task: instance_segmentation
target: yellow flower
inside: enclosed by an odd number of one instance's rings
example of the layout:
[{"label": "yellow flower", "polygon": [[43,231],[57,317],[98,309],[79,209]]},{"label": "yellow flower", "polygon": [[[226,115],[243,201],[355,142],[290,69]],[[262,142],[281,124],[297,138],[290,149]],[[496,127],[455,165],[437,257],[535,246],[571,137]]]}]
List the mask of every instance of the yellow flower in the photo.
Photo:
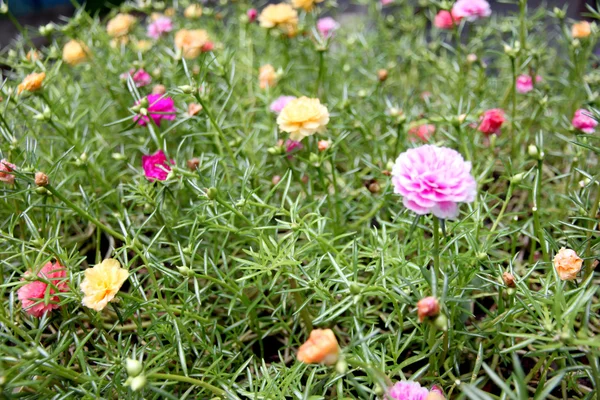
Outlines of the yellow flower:
[{"label": "yellow flower", "polygon": [[298,12],[288,4],[284,3],[274,4],[272,4],[263,9],[259,17],[260,27],[269,28],[277,27],[292,36],[296,32],[298,23]]},{"label": "yellow flower", "polygon": [[585,21],[575,23],[572,27],[572,37],[575,39],[587,38],[591,33],[591,26],[589,22]]},{"label": "yellow flower", "polygon": [[290,139],[296,141],[300,141],[305,137],[310,136],[318,132],[324,132],[329,121],[329,115],[327,107],[321,104],[319,100],[314,98],[300,97],[289,102],[282,110],[277,119],[280,130],[290,133]]},{"label": "yellow flower", "polygon": [[184,17],[190,19],[194,19],[198,18],[202,15],[203,11],[201,6],[198,4],[190,4],[184,11]]},{"label": "yellow flower", "polygon": [[298,360],[305,363],[322,363],[327,365],[331,365],[337,362],[339,354],[339,348],[337,340],[331,329],[316,329],[311,331],[309,338],[299,349],[297,355]]},{"label": "yellow flower", "polygon": [[259,84],[261,89],[265,89],[268,87],[274,87],[277,79],[277,75],[273,66],[269,64],[265,64],[259,68]]},{"label": "yellow flower", "polygon": [[164,14],[165,16],[169,17],[173,17],[175,15],[176,11],[173,7],[168,7],[170,8],[165,9]]},{"label": "yellow flower", "polygon": [[89,50],[83,43],[75,40],[71,40],[63,47],[63,60],[67,63],[71,65],[76,65],[86,60],[88,56]]},{"label": "yellow flower", "polygon": [[109,302],[113,299],[129,276],[128,271],[122,268],[118,260],[112,259],[105,259],[102,263],[86,270],[84,279],[80,286],[84,296],[82,304],[87,307],[99,311],[105,308]]},{"label": "yellow flower", "polygon": [[140,41],[136,41],[133,45],[135,50],[142,52],[145,52],[152,48],[153,43],[151,41],[147,40],[138,40]]},{"label": "yellow flower", "polygon": [[292,3],[295,8],[301,8],[308,12],[312,10],[315,4],[318,3],[322,2],[324,0],[292,0]]},{"label": "yellow flower", "polygon": [[192,30],[180,29],[175,36],[175,46],[182,51],[183,56],[187,59],[192,59],[197,57],[210,43],[208,33],[204,30]]},{"label": "yellow flower", "polygon": [[18,94],[25,90],[31,92],[41,89],[42,83],[46,75],[44,71],[40,73],[33,73],[26,76],[22,83],[18,85]]},{"label": "yellow flower", "polygon": [[136,21],[135,17],[129,14],[125,14],[119,13],[107,23],[107,33],[112,37],[120,37],[128,35]]},{"label": "yellow flower", "polygon": [[561,248],[554,258],[554,266],[561,280],[572,280],[576,279],[577,275],[580,271],[582,267],[583,260],[577,255],[575,251],[571,249]]}]

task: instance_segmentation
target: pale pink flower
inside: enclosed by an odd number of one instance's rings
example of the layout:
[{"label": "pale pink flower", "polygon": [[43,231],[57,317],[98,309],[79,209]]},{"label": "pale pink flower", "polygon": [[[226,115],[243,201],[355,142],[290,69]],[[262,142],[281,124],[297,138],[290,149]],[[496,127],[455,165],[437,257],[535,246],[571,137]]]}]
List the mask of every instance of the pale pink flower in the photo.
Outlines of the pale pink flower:
[{"label": "pale pink flower", "polygon": [[148,85],[153,81],[149,73],[148,73],[143,69],[141,68],[136,71],[135,69],[130,69],[129,72],[121,74],[120,78],[126,80],[130,74],[134,82],[136,87],[142,87]]},{"label": "pale pink flower", "polygon": [[477,183],[471,174],[471,163],[465,161],[461,155],[453,149],[428,145],[424,145],[416,148],[407,150],[398,157],[392,170],[392,181],[395,193],[402,195],[404,206],[420,215],[431,213],[440,218],[454,218],[458,216],[458,203],[475,201]]},{"label": "pale pink flower", "polygon": [[15,179],[14,175],[9,173],[16,169],[16,166],[5,159],[1,159],[3,160],[0,160],[0,180],[9,184],[14,184]]},{"label": "pale pink flower", "polygon": [[258,16],[258,11],[254,8],[250,8],[252,9],[248,9],[247,12],[248,21],[251,23],[255,22]]},{"label": "pale pink flower", "polygon": [[385,6],[393,3],[395,1],[393,0],[381,0],[381,5]]},{"label": "pale pink flower", "polygon": [[478,128],[479,131],[487,135],[495,134],[499,134],[502,126],[505,121],[504,111],[501,109],[491,109],[486,111],[485,111],[481,118],[480,124]]},{"label": "pale pink flower", "polygon": [[296,99],[296,97],[294,96],[280,96],[270,104],[270,110],[275,113],[278,114],[282,111],[285,106],[292,100]]},{"label": "pale pink flower", "polygon": [[[138,115],[133,118],[140,125],[145,126],[149,122],[151,117],[157,126],[160,126],[161,120],[175,120],[175,111],[174,102],[171,98],[162,96],[158,94],[151,94],[147,96],[148,105],[147,110],[147,115]],[[135,103],[138,105],[139,101]]]},{"label": "pale pink flower", "polygon": [[400,381],[388,389],[386,396],[386,400],[425,400],[429,394],[429,390],[421,386],[418,382],[406,381]]},{"label": "pale pink flower", "polygon": [[[37,280],[27,283],[17,290],[17,298],[21,301],[23,309],[29,314],[37,318],[42,317],[45,312],[49,312],[59,308],[59,297],[55,295],[56,289],[60,292],[64,292],[68,290],[67,284],[64,278],[66,278],[66,270],[58,261],[54,263],[49,262],[43,266],[37,275],[41,280]],[[46,293],[48,291],[48,304],[45,303]]]},{"label": "pale pink flower", "polygon": [[491,14],[491,9],[489,3],[485,0],[458,0],[454,5],[452,9],[452,15],[459,18],[465,18],[469,21],[473,21],[480,18],[489,17]]},{"label": "pale pink flower", "polygon": [[572,121],[573,127],[585,133],[591,134],[595,132],[595,128],[598,124],[598,122],[590,116],[590,112],[584,109],[578,109],[575,113]]},{"label": "pale pink flower", "polygon": [[424,142],[428,142],[431,137],[435,132],[436,128],[434,124],[421,124],[423,125],[416,126],[409,129],[408,134],[409,140],[414,143],[418,139]]},{"label": "pale pink flower", "polygon": [[[149,155],[142,155],[142,164],[146,178],[150,181],[158,180],[163,181],[167,179],[168,174],[171,170],[171,167],[168,162],[165,153],[161,150],[159,150],[153,154]],[[174,160],[170,160],[170,165],[175,165]]]},{"label": "pale pink flower", "polygon": [[333,18],[329,17],[325,17],[318,20],[316,25],[319,32],[324,38],[328,38],[332,35],[334,31],[338,29],[340,25]]},{"label": "pale pink flower", "polygon": [[161,16],[149,24],[147,28],[147,35],[153,39],[157,39],[161,36],[168,32],[172,31],[173,27],[171,19],[167,17]]},{"label": "pale pink flower", "polygon": [[[524,94],[529,92],[533,90],[534,86],[533,78],[529,75],[524,74],[517,77],[516,84],[516,88],[517,92]],[[540,75],[536,76],[536,83],[538,83],[542,81],[542,79]]]},{"label": "pale pink flower", "polygon": [[440,29],[451,29],[463,18],[454,15],[449,11],[444,10],[440,10],[435,17],[434,22],[434,26]]}]

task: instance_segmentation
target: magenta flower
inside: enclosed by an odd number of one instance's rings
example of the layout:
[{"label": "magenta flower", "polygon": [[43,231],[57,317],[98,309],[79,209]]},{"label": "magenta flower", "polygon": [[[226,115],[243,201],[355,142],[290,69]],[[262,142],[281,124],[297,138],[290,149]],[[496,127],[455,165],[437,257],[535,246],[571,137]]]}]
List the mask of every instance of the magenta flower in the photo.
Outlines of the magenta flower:
[{"label": "magenta flower", "polygon": [[296,150],[301,150],[304,146],[298,141],[294,141],[289,139],[285,141],[286,152],[289,153],[290,153]]},{"label": "magenta flower", "polygon": [[[39,318],[45,313],[59,308],[59,298],[55,294],[57,289],[61,292],[67,291],[68,287],[65,280],[66,276],[65,268],[57,261],[56,263],[48,262],[42,268],[36,276],[52,284],[51,285],[41,280],[37,280],[27,283],[17,290],[17,298],[21,301],[24,311],[33,316]],[[48,300],[48,304],[45,303],[45,299],[47,290],[49,295]],[[30,275],[30,272],[25,275]]]},{"label": "magenta flower", "polygon": [[0,181],[5,182],[9,184],[14,184],[15,179],[14,175],[9,173],[16,169],[16,166],[5,159],[1,159],[3,160],[0,160]]},{"label": "magenta flower", "polygon": [[247,10],[247,14],[248,20],[251,24],[252,23],[257,20],[258,15],[258,11],[254,8],[252,8]]},{"label": "magenta flower", "polygon": [[153,39],[157,39],[161,36],[168,32],[172,31],[173,27],[171,19],[167,17],[161,16],[154,21],[149,24],[147,28],[147,35]]},{"label": "magenta flower", "polygon": [[458,0],[454,5],[452,9],[452,16],[460,18],[465,18],[469,21],[473,21],[482,18],[489,17],[491,14],[491,9],[489,3],[485,0]]},{"label": "magenta flower", "polygon": [[598,122],[590,116],[590,112],[584,109],[578,109],[575,113],[572,122],[573,127],[585,133],[591,134],[595,132],[595,128],[598,124]]},{"label": "magenta flower", "polygon": [[294,96],[280,96],[270,104],[270,110],[275,113],[278,114],[282,111],[285,106],[292,100],[296,99],[296,97]]},{"label": "magenta flower", "polygon": [[136,71],[135,69],[130,69],[129,72],[121,74],[120,78],[126,80],[129,75],[131,75],[136,87],[141,87],[149,85],[152,81],[150,74],[145,71],[145,70],[141,68]]},{"label": "magenta flower", "polygon": [[419,383],[410,381],[399,381],[393,386],[389,389],[386,396],[387,400],[426,400],[426,399],[430,391],[423,387],[421,387]]},{"label": "magenta flower", "polygon": [[338,29],[340,25],[331,17],[326,17],[318,20],[316,25],[317,29],[324,38],[328,38],[332,35],[334,31]]},{"label": "magenta flower", "polygon": [[[148,102],[147,113],[149,115],[138,115],[133,118],[139,125],[144,126],[149,122],[151,117],[157,126],[160,126],[161,120],[174,120],[176,110],[174,106],[174,101],[168,97],[163,97],[159,94],[151,94],[146,97]],[[140,101],[135,103],[139,106]]]},{"label": "magenta flower", "polygon": [[[146,178],[150,181],[158,180],[163,181],[167,179],[168,174],[171,170],[171,167],[167,161],[166,154],[161,150],[159,150],[153,154],[149,155],[142,155],[142,164]],[[170,160],[170,165],[175,165],[174,160]]]},{"label": "magenta flower", "polygon": [[[533,80],[531,76],[523,74],[518,77],[516,81],[516,88],[517,92],[524,94],[529,92],[533,90],[534,86],[534,84]],[[536,76],[536,83],[538,83],[542,81],[542,80],[541,76]]]},{"label": "magenta flower", "polygon": [[407,150],[398,157],[392,170],[392,182],[394,186],[394,192],[402,196],[404,206],[420,215],[431,213],[440,218],[454,218],[458,216],[458,202],[471,202],[475,199],[477,183],[471,174],[471,162],[465,162],[462,156],[453,149],[428,145],[424,145],[417,148]]}]

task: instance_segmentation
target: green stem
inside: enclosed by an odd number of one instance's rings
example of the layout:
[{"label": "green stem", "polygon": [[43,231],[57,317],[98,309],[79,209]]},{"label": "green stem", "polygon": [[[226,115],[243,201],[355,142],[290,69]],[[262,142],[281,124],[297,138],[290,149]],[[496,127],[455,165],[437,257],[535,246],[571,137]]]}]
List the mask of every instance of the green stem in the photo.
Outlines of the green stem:
[{"label": "green stem", "polygon": [[[301,292],[297,290],[297,284],[295,279],[291,277],[288,277],[290,285],[293,291],[294,300],[297,308],[301,307],[305,302],[304,298]],[[300,315],[305,325],[307,332],[310,333],[313,329],[312,318],[306,307],[305,307],[300,310]]]},{"label": "green stem", "polygon": [[[596,196],[590,210],[589,218],[591,222],[591,226],[589,228],[586,235],[586,239],[587,243],[585,253],[586,258],[589,258],[587,267],[585,271],[584,277],[584,281],[593,273],[592,264],[594,260],[591,259],[592,254],[591,251],[591,244],[592,240],[591,236],[593,231],[596,224],[596,216],[598,212],[600,201],[600,188],[598,186]],[[596,179],[596,183],[600,184],[600,175],[598,175]]]},{"label": "green stem", "polygon": [[210,391],[214,394],[218,396],[226,396],[227,392],[219,388],[204,381],[189,377],[180,375],[159,373],[150,373],[147,377],[151,379],[158,379],[173,380],[190,384],[201,387]]},{"label": "green stem", "polygon": [[540,221],[539,212],[539,206],[541,189],[542,177],[542,171],[543,161],[540,159],[538,163],[534,188],[533,199],[533,207],[532,209],[534,221],[534,228],[535,234],[538,239],[542,253],[544,261],[546,262],[550,262],[548,251],[546,243]]},{"label": "green stem", "polygon": [[513,190],[513,184],[511,179],[507,193],[506,197],[503,203],[503,205],[498,216],[494,222],[491,229],[489,233],[490,235],[494,232],[502,218],[505,212],[509,202],[512,196]]},{"label": "green stem", "polygon": [[437,287],[438,279],[440,275],[440,254],[439,231],[439,219],[434,216],[433,219],[433,234],[434,246],[433,250],[434,264],[432,284],[432,291],[434,296],[436,296]]},{"label": "green stem", "polygon": [[323,50],[318,50],[319,56],[319,66],[318,75],[316,83],[315,93],[315,97],[320,97],[322,82],[324,76],[325,64],[325,51]]}]

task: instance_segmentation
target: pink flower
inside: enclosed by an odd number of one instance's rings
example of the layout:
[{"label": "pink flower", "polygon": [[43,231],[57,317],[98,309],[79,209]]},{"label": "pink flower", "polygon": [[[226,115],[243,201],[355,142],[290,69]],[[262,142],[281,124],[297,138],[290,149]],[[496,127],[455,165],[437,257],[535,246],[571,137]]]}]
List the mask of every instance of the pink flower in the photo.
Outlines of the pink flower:
[{"label": "pink flower", "polygon": [[290,153],[296,150],[301,150],[304,146],[299,141],[295,141],[288,139],[285,143],[287,153]]},{"label": "pink flower", "polygon": [[[150,116],[144,115],[138,115],[133,118],[139,125],[144,126],[148,123],[151,117],[157,126],[160,126],[161,119],[170,120],[175,120],[175,112],[174,101],[168,97],[163,97],[158,94],[151,94],[146,97],[148,103],[147,112]],[[140,104],[139,100],[136,105]]]},{"label": "pink flower", "polygon": [[501,127],[505,120],[504,113],[503,109],[491,109],[486,111],[485,111],[481,118],[480,124],[478,128],[479,131],[487,135],[495,134],[499,134]]},{"label": "pink flower", "polygon": [[[168,173],[172,170],[168,162],[165,153],[161,150],[159,150],[153,154],[149,155],[142,155],[142,164],[146,178],[150,181],[158,180],[163,181],[167,179]],[[174,160],[170,160],[170,164],[175,165]]]},{"label": "pink flower", "polygon": [[[523,74],[518,77],[516,81],[516,88],[517,92],[522,93],[522,94],[527,93],[534,89],[534,85],[533,80],[531,76]],[[542,81],[542,80],[541,76],[536,76],[536,83],[538,83]]]},{"label": "pink flower", "polygon": [[121,78],[126,80],[129,75],[131,75],[136,87],[142,87],[150,84],[152,80],[151,76],[143,69],[141,68],[136,71],[135,69],[130,69],[128,73],[121,74]]},{"label": "pink flower", "polygon": [[453,149],[428,145],[424,145],[417,148],[407,150],[398,157],[392,170],[392,182],[394,186],[394,192],[402,196],[404,206],[420,215],[431,213],[440,218],[455,218],[458,214],[458,202],[471,202],[475,199],[477,183],[471,174],[471,162],[465,162],[462,156]]},{"label": "pink flower", "polygon": [[578,109],[575,113],[572,121],[573,127],[585,133],[591,134],[595,132],[595,127],[599,124],[596,120],[589,116],[591,113],[584,109]]},{"label": "pink flower", "polygon": [[252,8],[247,11],[247,13],[248,21],[251,23],[255,22],[257,18],[258,14],[258,11],[254,8]]},{"label": "pink flower", "polygon": [[381,0],[381,5],[385,6],[393,3],[395,1],[393,0]]},{"label": "pink flower", "polygon": [[0,180],[9,184],[14,184],[15,178],[16,177],[12,174],[9,173],[13,171],[17,168],[14,164],[10,163],[5,159],[2,159],[0,162]]},{"label": "pink flower", "polygon": [[[51,285],[41,280],[36,280],[28,283],[19,288],[17,292],[18,299],[22,302],[23,309],[29,314],[37,318],[42,317],[45,312],[49,312],[59,308],[59,300],[58,296],[52,296],[57,291],[64,292],[68,290],[68,286],[64,278],[66,278],[66,272],[63,266],[58,261],[54,263],[50,262],[45,264],[36,276],[51,283]],[[49,295],[48,304],[45,303],[46,291]]]},{"label": "pink flower", "polygon": [[409,140],[412,142],[418,141],[416,140],[419,139],[424,142],[428,142],[430,138],[435,132],[436,128],[435,125],[429,124],[423,124],[418,126],[412,127],[408,132]]},{"label": "pink flower", "polygon": [[275,113],[278,114],[282,111],[285,106],[292,100],[296,99],[296,97],[294,96],[280,96],[280,97],[273,101],[270,105],[270,110]]},{"label": "pink flower", "polygon": [[331,36],[335,30],[339,28],[339,24],[332,18],[330,17],[326,17],[318,20],[316,25],[317,29],[324,38],[327,38]]},{"label": "pink flower", "polygon": [[440,10],[436,16],[435,15],[434,24],[438,29],[452,29],[456,23],[457,23],[463,18],[458,16],[454,15],[450,12],[445,10]]},{"label": "pink flower", "polygon": [[473,21],[480,18],[489,17],[491,14],[491,9],[489,3],[485,0],[458,0],[454,5],[452,9],[452,15],[459,18],[465,18],[469,21]]},{"label": "pink flower", "polygon": [[167,17],[161,16],[147,26],[147,35],[153,39],[157,39],[164,34],[172,31],[173,27],[171,19]]},{"label": "pink flower", "polygon": [[425,388],[421,387],[419,383],[410,381],[400,381],[390,388],[389,388],[386,396],[387,400],[425,400],[430,392]]}]

